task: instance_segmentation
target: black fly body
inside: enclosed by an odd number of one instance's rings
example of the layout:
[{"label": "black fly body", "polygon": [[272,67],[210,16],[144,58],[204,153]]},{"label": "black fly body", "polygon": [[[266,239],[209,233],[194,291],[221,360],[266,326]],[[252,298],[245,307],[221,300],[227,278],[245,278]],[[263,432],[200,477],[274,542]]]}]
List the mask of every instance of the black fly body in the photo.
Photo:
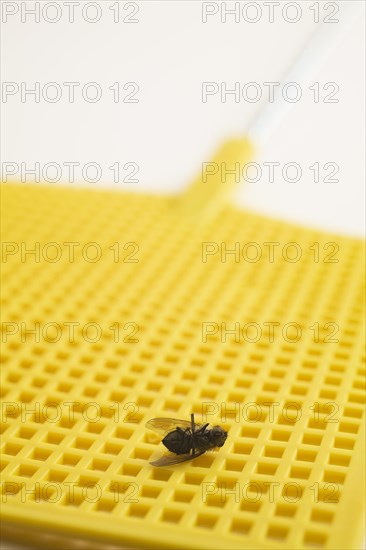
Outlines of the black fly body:
[{"label": "black fly body", "polygon": [[164,436],[162,442],[169,452],[158,459],[149,463],[155,466],[161,466],[172,465],[196,458],[207,451],[224,445],[227,437],[227,432],[219,426],[209,428],[209,424],[197,424],[194,420],[194,415],[192,412],[190,421],[167,418],[154,418],[147,422],[146,427]]}]

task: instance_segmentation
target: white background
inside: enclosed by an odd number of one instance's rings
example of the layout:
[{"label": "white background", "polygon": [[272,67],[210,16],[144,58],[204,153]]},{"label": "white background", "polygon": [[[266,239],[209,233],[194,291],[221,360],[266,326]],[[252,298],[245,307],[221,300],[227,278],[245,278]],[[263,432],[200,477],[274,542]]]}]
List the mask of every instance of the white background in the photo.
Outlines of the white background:
[{"label": "white background", "polygon": [[[113,186],[121,190],[175,192],[183,189],[201,171],[201,162],[210,160],[215,151],[226,138],[244,133],[249,121],[265,101],[269,90],[263,86],[262,103],[235,102],[232,95],[222,104],[218,93],[202,103],[202,82],[226,82],[229,89],[237,82],[278,82],[296,55],[319,24],[314,23],[314,2],[298,1],[302,14],[298,22],[289,24],[281,13],[286,1],[276,8],[274,23],[269,23],[269,8],[258,1],[262,15],[257,23],[249,23],[241,16],[238,23],[228,14],[226,23],[221,22],[220,12],[202,23],[202,3],[198,1],[138,1],[137,23],[122,22],[133,10],[121,1],[120,23],[113,23],[112,1],[99,2],[103,17],[95,24],[83,20],[81,8],[85,2],[76,7],[74,24],[69,22],[69,12],[63,2],[57,2],[62,14],[60,22],[34,21],[34,16],[28,15],[21,21],[21,3],[33,8],[35,2],[10,2],[19,6],[19,12],[2,24],[2,79],[6,82],[25,83],[28,88],[54,81],[62,86],[63,94],[60,101],[52,104],[42,99],[38,104],[30,95],[23,104],[19,93],[2,100],[2,161],[27,164],[56,162],[63,166],[61,183],[67,183],[68,171],[63,162],[97,162],[103,169],[102,180],[89,186]],[[321,87],[328,82],[337,82],[339,103],[314,103],[313,92],[305,87],[302,98],[282,121],[265,146],[257,151],[256,162],[300,163],[303,173],[298,183],[285,182],[280,173],[271,184],[265,168],[260,181],[242,183],[236,198],[239,204],[261,212],[330,230],[355,235],[363,235],[364,201],[364,1],[346,1],[360,7],[359,14],[320,70],[311,76],[311,82],[319,82]],[[118,81],[122,84],[133,81],[139,84],[138,103],[114,103],[109,86]],[[113,173],[108,167],[115,163],[136,162],[139,166],[138,183],[113,183]],[[314,174],[308,167],[316,163],[336,162],[339,166],[338,183],[314,182]],[[81,98],[80,87],[91,81],[100,83],[104,95],[98,103],[89,103]],[[68,102],[68,92],[63,82],[80,82],[74,104]],[[332,12],[326,2],[318,2],[321,20]],[[334,2],[339,8],[337,25],[342,25],[344,1]],[[71,185],[85,184],[80,172],[76,172],[78,181]],[[49,7],[48,16],[54,19],[56,11]],[[91,7],[87,14],[92,20],[96,13]],[[248,17],[254,19],[254,11],[248,11]],[[290,10],[286,13],[292,19],[295,12]],[[227,9],[236,3],[226,2]],[[248,2],[240,2],[240,9]]]}]

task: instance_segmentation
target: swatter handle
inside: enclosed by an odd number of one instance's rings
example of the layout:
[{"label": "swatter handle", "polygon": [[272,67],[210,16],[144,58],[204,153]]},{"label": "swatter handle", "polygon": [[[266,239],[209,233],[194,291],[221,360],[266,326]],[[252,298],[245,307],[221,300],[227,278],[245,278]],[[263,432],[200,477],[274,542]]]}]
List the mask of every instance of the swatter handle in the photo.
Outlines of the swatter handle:
[{"label": "swatter handle", "polygon": [[215,214],[229,202],[234,190],[241,183],[244,164],[252,160],[254,155],[254,147],[250,140],[246,138],[238,138],[226,141],[217,152],[214,156],[211,161],[202,163],[200,172],[196,178],[180,198],[179,205],[180,212],[188,218],[197,220],[204,219]]}]

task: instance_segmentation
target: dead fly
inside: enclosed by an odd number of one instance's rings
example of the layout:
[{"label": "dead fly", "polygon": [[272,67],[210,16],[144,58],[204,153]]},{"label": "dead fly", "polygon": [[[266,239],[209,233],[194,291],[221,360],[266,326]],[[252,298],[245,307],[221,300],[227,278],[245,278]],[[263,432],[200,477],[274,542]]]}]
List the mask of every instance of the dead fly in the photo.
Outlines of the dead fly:
[{"label": "dead fly", "polygon": [[164,436],[162,442],[170,452],[165,454],[158,459],[149,463],[155,466],[163,466],[176,464],[193,459],[216,447],[223,447],[227,437],[227,432],[219,426],[208,428],[209,424],[198,424],[194,422],[194,415],[192,412],[191,417],[191,422],[182,420],[167,418],[156,418],[152,419],[145,424],[147,428]]}]

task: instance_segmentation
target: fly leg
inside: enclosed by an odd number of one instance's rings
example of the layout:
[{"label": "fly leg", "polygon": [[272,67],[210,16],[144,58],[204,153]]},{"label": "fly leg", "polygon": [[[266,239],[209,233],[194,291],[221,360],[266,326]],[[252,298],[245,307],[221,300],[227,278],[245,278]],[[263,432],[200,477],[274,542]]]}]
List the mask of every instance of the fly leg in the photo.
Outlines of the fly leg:
[{"label": "fly leg", "polygon": [[194,458],[195,454],[195,446],[194,442],[195,426],[194,417],[194,413],[191,413],[191,429],[192,433],[191,437],[192,449],[192,455]]},{"label": "fly leg", "polygon": [[200,434],[204,433],[204,432],[209,425],[209,423],[203,425],[194,433],[199,434]]}]

